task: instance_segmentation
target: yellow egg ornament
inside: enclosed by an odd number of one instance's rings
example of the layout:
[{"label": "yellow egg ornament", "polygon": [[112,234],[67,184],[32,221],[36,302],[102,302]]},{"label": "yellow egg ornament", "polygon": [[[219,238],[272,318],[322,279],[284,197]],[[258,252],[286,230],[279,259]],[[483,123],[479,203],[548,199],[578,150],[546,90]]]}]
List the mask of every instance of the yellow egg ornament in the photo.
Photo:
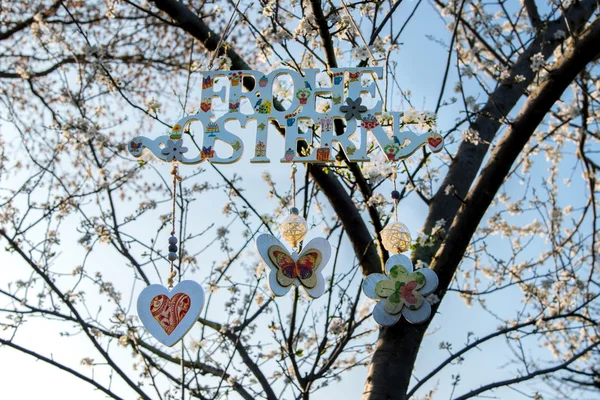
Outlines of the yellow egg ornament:
[{"label": "yellow egg ornament", "polygon": [[293,207],[290,211],[290,215],[281,223],[280,227],[280,231],[284,240],[290,244],[294,249],[298,247],[298,245],[305,237],[307,233],[307,223],[305,219],[299,215],[299,212],[297,208]]},{"label": "yellow egg ornament", "polygon": [[398,254],[407,251],[410,247],[412,240],[409,229],[403,224],[397,221],[388,224],[382,229],[381,234],[383,245],[385,249],[394,254]]}]

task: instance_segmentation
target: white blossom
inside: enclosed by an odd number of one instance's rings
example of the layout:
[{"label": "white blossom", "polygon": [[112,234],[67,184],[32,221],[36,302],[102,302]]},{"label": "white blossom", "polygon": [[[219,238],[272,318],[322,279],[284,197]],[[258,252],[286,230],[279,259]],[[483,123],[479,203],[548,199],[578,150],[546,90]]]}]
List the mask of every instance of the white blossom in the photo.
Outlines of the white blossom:
[{"label": "white blossom", "polygon": [[530,58],[531,62],[531,68],[534,72],[538,72],[541,69],[546,65],[546,62],[543,54],[541,53],[537,53]]},{"label": "white blossom", "polygon": [[85,358],[84,358],[80,361],[80,365],[88,367],[90,367],[94,365],[94,359],[87,357]]},{"label": "white blossom", "polygon": [[160,111],[161,105],[162,107],[161,103],[154,98],[151,98],[146,101],[147,110],[150,112],[159,113]]},{"label": "white blossom", "polygon": [[467,129],[467,130],[463,132],[462,137],[464,141],[471,143],[475,145],[478,145],[480,141],[479,134],[478,132],[472,129]]},{"label": "white blossom", "polygon": [[425,298],[428,303],[432,305],[438,304],[440,302],[440,298],[434,293],[428,294]]},{"label": "white blossom", "polygon": [[560,29],[556,31],[553,36],[555,40],[561,40],[566,38],[567,36],[566,32]]},{"label": "white blossom", "polygon": [[365,60],[369,59],[370,55],[369,49],[365,46],[361,46],[363,47],[357,47],[353,48],[352,53],[352,55],[355,59],[360,60]]}]

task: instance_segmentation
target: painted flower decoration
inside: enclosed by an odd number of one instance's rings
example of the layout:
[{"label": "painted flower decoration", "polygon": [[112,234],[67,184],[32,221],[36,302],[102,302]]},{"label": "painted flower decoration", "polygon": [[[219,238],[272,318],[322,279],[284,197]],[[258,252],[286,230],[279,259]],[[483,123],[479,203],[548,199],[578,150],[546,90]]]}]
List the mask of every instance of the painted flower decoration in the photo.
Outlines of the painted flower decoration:
[{"label": "painted flower decoration", "polygon": [[389,258],[386,264],[386,274],[375,273],[368,276],[363,283],[363,291],[367,297],[379,301],[373,311],[373,316],[378,325],[389,326],[396,324],[402,315],[411,323],[421,323],[427,320],[431,313],[431,306],[424,298],[438,287],[438,277],[430,268],[422,268],[414,271],[412,263],[406,255],[398,254]]},{"label": "painted flower decoration", "polygon": [[340,106],[340,111],[345,113],[345,119],[348,120],[355,118],[358,120],[362,119],[361,113],[367,112],[367,107],[362,105],[362,99],[363,98],[359,97],[355,100],[348,98],[346,100],[347,105]]},{"label": "painted flower decoration", "polygon": [[167,141],[166,146],[161,150],[161,154],[165,155],[168,162],[169,161],[176,160],[180,161],[182,159],[182,155],[188,151],[187,147],[183,147],[183,138],[178,140],[171,140]]}]

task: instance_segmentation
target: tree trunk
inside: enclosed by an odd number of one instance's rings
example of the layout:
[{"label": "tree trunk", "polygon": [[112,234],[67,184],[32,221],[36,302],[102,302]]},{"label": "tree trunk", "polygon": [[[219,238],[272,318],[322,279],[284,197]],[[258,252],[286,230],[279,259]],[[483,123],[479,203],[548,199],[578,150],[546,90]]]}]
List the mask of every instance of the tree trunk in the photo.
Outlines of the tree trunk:
[{"label": "tree trunk", "polygon": [[405,400],[407,394],[414,365],[421,342],[429,322],[417,325],[413,325],[402,319],[396,325],[381,329],[379,337],[369,370],[363,394],[363,400],[381,399],[390,400]]},{"label": "tree trunk", "polygon": [[[456,212],[447,234],[433,259],[432,266],[440,278],[438,293],[442,293],[447,289],[469,243],[488,207],[507,176],[511,167],[533,134],[536,128],[580,71],[600,55],[600,18],[596,18],[580,35],[576,35],[563,57],[555,62],[546,80],[531,94],[520,112],[511,124],[511,128],[498,143],[487,164],[483,169],[478,180],[465,198],[465,202]],[[406,400],[412,371],[422,339],[429,323],[413,326],[402,319],[396,326],[381,329],[372,363],[370,367],[362,400]],[[431,314],[435,314],[437,307],[434,306]]]}]

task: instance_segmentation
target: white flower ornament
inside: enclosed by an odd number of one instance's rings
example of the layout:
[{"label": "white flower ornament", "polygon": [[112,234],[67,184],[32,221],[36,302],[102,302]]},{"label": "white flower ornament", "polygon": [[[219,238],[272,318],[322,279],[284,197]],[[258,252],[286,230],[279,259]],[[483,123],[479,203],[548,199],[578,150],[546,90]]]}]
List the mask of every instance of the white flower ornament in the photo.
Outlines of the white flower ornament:
[{"label": "white flower ornament", "polygon": [[378,324],[384,326],[391,326],[397,323],[402,315],[411,323],[421,323],[427,320],[431,313],[431,304],[425,300],[425,296],[433,292],[438,286],[438,277],[430,268],[422,268],[414,271],[412,263],[408,257],[399,253],[389,258],[386,264],[386,274],[374,273],[366,277],[363,283],[363,291],[366,296],[379,301],[373,310],[373,317]]},{"label": "white flower ornament", "polygon": [[188,151],[188,148],[183,146],[183,142],[182,138],[177,140],[168,140],[164,148],[161,150],[161,154],[165,155],[168,161],[176,160],[181,161],[182,155]]}]

